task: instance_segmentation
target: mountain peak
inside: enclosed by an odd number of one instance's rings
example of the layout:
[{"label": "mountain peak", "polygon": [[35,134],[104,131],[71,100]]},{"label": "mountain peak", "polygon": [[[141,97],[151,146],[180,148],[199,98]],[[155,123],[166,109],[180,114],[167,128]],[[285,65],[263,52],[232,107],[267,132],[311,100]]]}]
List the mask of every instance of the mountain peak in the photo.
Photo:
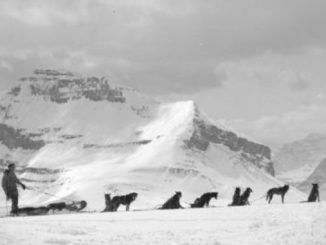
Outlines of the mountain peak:
[{"label": "mountain peak", "polygon": [[193,131],[191,137],[185,141],[185,145],[191,149],[195,149],[200,151],[205,152],[213,145],[218,145],[224,147],[232,152],[233,157],[236,156],[243,162],[249,161],[258,167],[264,169],[273,176],[274,174],[274,170],[273,163],[271,160],[271,152],[270,148],[266,146],[247,139],[244,137],[234,132],[229,129],[224,125],[220,125],[216,123],[211,120],[205,115],[203,115],[195,104],[193,104],[195,114],[193,118]]}]

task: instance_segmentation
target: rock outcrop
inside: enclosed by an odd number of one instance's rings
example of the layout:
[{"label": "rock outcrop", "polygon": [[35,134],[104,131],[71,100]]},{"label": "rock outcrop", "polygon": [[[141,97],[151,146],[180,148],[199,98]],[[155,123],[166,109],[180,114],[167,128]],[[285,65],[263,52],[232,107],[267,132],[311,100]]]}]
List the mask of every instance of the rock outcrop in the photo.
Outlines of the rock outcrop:
[{"label": "rock outcrop", "polygon": [[270,148],[264,145],[260,144],[250,141],[245,138],[239,136],[233,132],[217,127],[216,125],[210,124],[203,120],[198,116],[198,112],[196,112],[196,115],[193,121],[194,127],[194,131],[190,139],[185,141],[187,147],[191,148],[195,148],[202,151],[206,151],[211,143],[220,144],[227,147],[234,152],[240,152],[241,159],[245,161],[249,161],[253,163],[260,168],[264,168],[267,172],[274,176],[275,173],[273,163],[271,160],[271,152]]},{"label": "rock outcrop", "polygon": [[34,135],[30,134],[24,134],[23,130],[21,129],[16,129],[5,124],[0,123],[0,142],[8,148],[10,149],[21,148],[27,150],[38,150],[43,147],[46,143],[42,140],[37,139],[33,139]]},{"label": "rock outcrop", "polygon": [[[116,88],[111,88],[107,79],[103,77],[99,78],[94,76],[90,77],[81,77],[69,72],[60,72],[53,70],[35,70],[33,76],[21,78],[20,82],[28,83],[32,95],[37,96],[43,96],[53,102],[60,103],[65,103],[71,100],[77,100],[81,98],[85,98],[94,101],[101,101],[105,100],[110,102],[125,103],[126,99],[123,95],[122,89]],[[17,88],[14,92],[18,93]]]}]

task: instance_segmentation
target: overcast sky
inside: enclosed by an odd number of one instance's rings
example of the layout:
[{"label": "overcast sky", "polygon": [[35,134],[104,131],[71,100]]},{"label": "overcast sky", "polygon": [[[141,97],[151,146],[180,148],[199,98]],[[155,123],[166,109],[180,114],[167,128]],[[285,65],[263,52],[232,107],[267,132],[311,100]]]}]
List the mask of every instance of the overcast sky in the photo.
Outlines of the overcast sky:
[{"label": "overcast sky", "polygon": [[284,143],[302,138],[309,133],[326,133],[326,1],[322,0],[163,0],[57,0],[53,1],[41,0],[0,0],[0,90],[6,90],[14,80],[21,76],[30,74],[35,68],[61,68],[85,74],[107,75],[116,82],[137,88],[149,94],[157,96],[165,101],[173,101],[183,99],[193,99],[206,114],[217,120],[222,120],[236,129],[266,144],[276,147]]}]

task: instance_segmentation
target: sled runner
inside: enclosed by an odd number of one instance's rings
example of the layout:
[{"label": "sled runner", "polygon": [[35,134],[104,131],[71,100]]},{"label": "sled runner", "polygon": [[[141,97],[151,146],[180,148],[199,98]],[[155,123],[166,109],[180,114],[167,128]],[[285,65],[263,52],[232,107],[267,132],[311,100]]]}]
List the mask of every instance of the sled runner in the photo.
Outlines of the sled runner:
[{"label": "sled runner", "polygon": [[12,216],[30,215],[44,215],[48,213],[49,209],[50,208],[46,207],[42,206],[43,207],[29,207],[19,208],[17,212],[18,213],[11,213]]}]

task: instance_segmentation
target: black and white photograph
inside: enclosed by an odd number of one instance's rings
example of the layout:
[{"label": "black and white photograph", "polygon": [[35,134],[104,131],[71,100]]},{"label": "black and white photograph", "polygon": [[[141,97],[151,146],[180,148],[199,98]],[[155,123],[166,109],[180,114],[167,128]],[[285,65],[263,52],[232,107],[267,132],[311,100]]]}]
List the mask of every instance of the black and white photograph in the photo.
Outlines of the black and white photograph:
[{"label": "black and white photograph", "polygon": [[0,0],[0,245],[326,245],[326,0]]}]

